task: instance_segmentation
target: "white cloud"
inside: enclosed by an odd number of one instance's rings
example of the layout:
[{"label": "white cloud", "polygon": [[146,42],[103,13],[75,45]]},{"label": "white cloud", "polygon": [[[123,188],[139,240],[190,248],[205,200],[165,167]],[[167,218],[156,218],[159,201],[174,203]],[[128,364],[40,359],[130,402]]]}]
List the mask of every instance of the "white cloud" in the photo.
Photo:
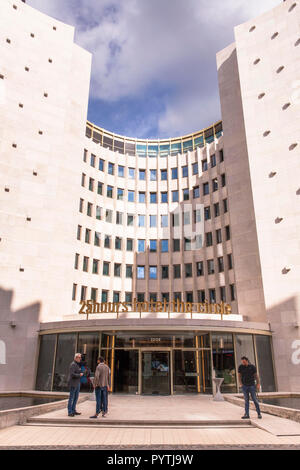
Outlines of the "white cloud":
[{"label": "white cloud", "polygon": [[279,4],[281,0],[213,0],[209,2],[201,0],[37,0],[28,0],[29,4],[40,10],[76,27],[76,42],[93,53],[91,97],[108,101],[116,101],[125,97],[142,97],[150,87],[169,88],[168,98],[164,103],[165,113],[159,117],[159,128],[162,135],[173,135],[188,132],[209,125],[212,119],[220,119],[219,109],[215,59],[215,53],[233,41],[233,27]]}]

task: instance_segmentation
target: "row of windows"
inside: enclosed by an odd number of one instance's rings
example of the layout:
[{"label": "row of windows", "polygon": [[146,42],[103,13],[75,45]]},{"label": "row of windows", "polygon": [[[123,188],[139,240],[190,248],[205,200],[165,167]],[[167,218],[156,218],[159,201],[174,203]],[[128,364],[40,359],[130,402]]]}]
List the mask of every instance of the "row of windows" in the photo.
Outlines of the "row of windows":
[{"label": "row of windows", "polygon": [[[123,225],[125,221],[124,213],[120,211],[116,211],[114,218],[112,209],[105,209],[105,214],[103,215],[102,207],[95,205],[95,216],[97,220],[102,220],[104,215],[105,222],[111,223],[115,223],[118,225]],[[180,222],[180,214],[181,214],[181,220],[184,225],[192,223],[192,212],[188,210],[182,212],[182,213],[171,213],[172,225],[175,226],[179,226]],[[204,219],[209,221],[212,217],[212,213],[211,206],[204,206]],[[221,215],[220,203],[218,202],[213,204],[213,214],[215,218]],[[94,213],[94,205],[87,201],[86,212],[87,216],[93,217]],[[201,209],[197,209],[193,211],[194,217],[194,224],[201,221]],[[126,214],[127,216],[127,226],[134,226],[135,214]],[[157,220],[157,215],[152,215],[149,220],[150,227],[156,226]],[[228,213],[228,202],[225,198],[222,202],[223,214]],[[145,220],[145,215],[138,214],[138,226],[146,226],[139,224],[143,224]],[[79,205],[79,212],[84,213],[84,201],[81,197]]]},{"label": "row of windows", "polygon": [[[107,184],[106,187],[106,197],[111,198],[115,197],[119,200],[124,200],[125,190],[124,188],[117,188],[115,195],[115,187]],[[146,198],[146,192],[139,191],[138,194],[138,202],[143,203],[149,202],[152,203],[158,203],[157,192],[150,192],[147,201]],[[192,195],[194,199],[200,197],[200,186],[198,185],[191,190],[185,187],[182,191],[182,200],[190,200],[190,191],[192,191]],[[226,178],[225,174],[222,174],[220,184],[217,177],[212,180],[211,187],[212,192],[218,191],[219,185],[223,188],[226,184]],[[128,202],[136,202],[136,191],[132,190],[127,190],[127,198]],[[168,203],[169,200],[168,191],[162,191],[160,194],[160,202],[164,203]],[[202,184],[202,192],[204,196],[210,193],[210,182],[206,182]],[[179,190],[175,190],[171,191],[172,197],[172,202],[179,202]],[[89,180],[88,189],[93,192],[96,186],[94,179],[90,177]],[[104,184],[98,181],[97,184],[97,192],[100,196],[104,194],[103,188]],[[81,183],[82,187],[86,187],[86,176],[83,172]]]},{"label": "row of windows", "polygon": [[[111,162],[107,162],[99,157],[98,166],[99,171],[107,171],[108,174],[113,175],[117,172],[117,176],[125,178],[125,166],[119,164],[118,166]],[[158,171],[155,169],[149,169],[148,172],[150,181],[158,181]],[[135,179],[136,175],[136,169],[132,167],[127,168],[127,173],[126,177],[129,179]],[[168,169],[160,169],[160,180],[163,181],[168,179]],[[170,168],[170,173],[171,179],[178,179],[178,167]],[[141,180],[146,180],[146,169],[138,169],[138,178]],[[216,154],[210,155],[210,167],[212,168],[217,165],[217,161]],[[97,157],[93,154],[91,154],[90,159],[90,166],[96,168],[97,161]],[[209,167],[208,160],[205,159],[201,161],[202,171],[203,172],[207,171]],[[188,177],[188,166],[186,165],[181,167],[181,173],[183,178]],[[192,164],[192,174],[196,176],[199,172],[198,162]],[[219,161],[220,163],[224,161],[224,157],[223,150],[219,150]],[[84,161],[87,162],[87,151],[85,148],[84,153]]]},{"label": "row of windows", "polygon": [[[174,292],[172,295],[172,299],[182,301],[183,297],[186,302],[195,302],[193,301],[204,303],[208,299],[210,303],[215,303],[217,300],[216,289],[208,289],[207,291],[205,289],[197,291],[196,299],[194,301],[194,294],[191,290],[184,293],[178,292]],[[105,290],[102,290],[101,295],[101,299],[99,299],[99,293],[97,288],[91,288],[90,299],[96,302],[100,301],[105,303],[108,302],[109,295],[109,291]],[[226,286],[219,286],[219,301],[227,302],[226,293]],[[234,284],[230,284],[229,287],[230,301],[236,301],[235,287]],[[112,296],[112,301],[116,303],[122,301],[120,292],[114,290]],[[80,300],[87,300],[87,286],[81,286],[80,296]],[[131,304],[133,299],[133,292],[125,292],[125,296],[124,301],[129,304]],[[73,284],[72,300],[76,301],[78,288],[77,284]],[[149,301],[158,302],[158,293],[149,293]],[[137,293],[136,298],[138,302],[145,302],[145,293]],[[161,293],[160,298],[163,303],[164,299],[168,302],[170,301],[170,294],[168,293]]]},{"label": "row of windows", "polygon": [[[169,265],[160,266],[160,268],[156,265],[149,266],[148,276],[149,280],[154,279],[158,279],[160,270],[160,279],[169,279],[169,274],[172,274],[172,279],[178,279],[182,277],[189,278],[196,276],[204,276],[204,261],[199,261],[195,263],[194,272],[193,271],[193,263],[177,264],[172,265],[172,269]],[[111,275],[111,265],[113,265],[113,277],[122,277],[122,267],[121,263],[111,263],[107,261],[103,261],[102,271],[102,275],[109,276]],[[224,272],[224,257],[218,257],[216,262],[216,264],[214,258],[206,261],[208,275],[215,274],[215,272]],[[136,279],[146,279],[146,269],[145,265],[138,265],[136,268]],[[92,274],[100,274],[100,260],[96,259],[92,259]],[[133,279],[134,274],[134,266],[128,263],[125,268],[125,277]],[[84,255],[83,260],[82,268],[84,272],[89,272],[90,266],[90,258]],[[227,254],[227,268],[232,270],[232,254]],[[79,269],[80,255],[76,253],[75,258],[75,269]]]},{"label": "row of windows", "polygon": [[[189,251],[202,248],[203,244],[202,235],[200,234],[193,237],[183,237],[183,251]],[[135,240],[131,238],[126,238],[126,251],[132,251],[134,250],[141,253],[146,251],[146,239],[141,239]],[[205,232],[205,240],[206,246],[212,246],[214,243],[219,244],[223,242],[222,229],[217,229],[214,236],[212,232]],[[170,239],[162,239],[160,242],[160,252],[169,252]],[[123,238],[117,236],[114,240],[114,248],[122,251],[124,242]],[[159,245],[159,241],[155,239],[151,239],[149,242],[149,252],[156,252]],[[176,238],[177,239],[172,239],[172,251],[174,252],[181,251],[181,240]],[[104,248],[112,249],[112,236],[107,234],[104,237]],[[90,244],[92,243],[92,230],[86,228],[84,242]],[[94,233],[94,246],[100,247],[101,243],[101,233],[96,231]],[[231,239],[230,225],[224,227],[225,239],[227,241]],[[79,225],[77,231],[77,240],[81,241],[82,235],[82,226]],[[134,249],[134,241],[136,241],[137,245]]]}]

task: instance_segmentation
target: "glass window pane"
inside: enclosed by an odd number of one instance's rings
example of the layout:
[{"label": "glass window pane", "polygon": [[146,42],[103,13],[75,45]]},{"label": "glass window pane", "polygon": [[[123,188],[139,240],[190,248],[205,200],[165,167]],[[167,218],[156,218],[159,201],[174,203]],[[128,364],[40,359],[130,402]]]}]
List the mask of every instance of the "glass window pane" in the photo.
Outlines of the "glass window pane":
[{"label": "glass window pane", "polygon": [[40,346],[38,368],[37,373],[36,386],[36,390],[41,390],[50,391],[52,383],[52,373],[54,357],[54,353],[56,340],[56,334],[46,335],[41,336],[41,341]]},{"label": "glass window pane", "polygon": [[79,333],[78,341],[78,345],[77,349],[82,355],[82,371],[86,373],[81,379],[81,391],[85,391],[87,392],[91,391],[92,387],[90,376],[94,374],[97,365],[97,361],[99,353],[99,332],[86,332],[84,333]]},{"label": "glass window pane", "polygon": [[68,391],[69,389],[68,382],[70,365],[74,358],[75,352],[76,338],[76,334],[69,333],[65,334],[59,334],[58,337],[57,352],[56,357],[54,377],[53,390],[58,391]]},{"label": "glass window pane", "polygon": [[255,338],[256,342],[256,346],[258,365],[259,376],[262,389],[263,392],[271,392],[276,390],[275,383],[273,364],[272,356],[271,339],[269,336],[260,335],[256,335]]},{"label": "glass window pane", "polygon": [[236,392],[236,379],[235,362],[234,353],[233,338],[232,334],[220,333],[213,333],[212,336],[213,358],[213,365],[215,372],[215,378],[225,378],[221,386],[221,392],[227,393]]},{"label": "glass window pane", "polygon": [[237,364],[239,365],[241,362],[241,357],[246,356],[252,364],[256,365],[255,362],[254,346],[253,341],[253,335],[248,334],[236,334],[236,352]]}]

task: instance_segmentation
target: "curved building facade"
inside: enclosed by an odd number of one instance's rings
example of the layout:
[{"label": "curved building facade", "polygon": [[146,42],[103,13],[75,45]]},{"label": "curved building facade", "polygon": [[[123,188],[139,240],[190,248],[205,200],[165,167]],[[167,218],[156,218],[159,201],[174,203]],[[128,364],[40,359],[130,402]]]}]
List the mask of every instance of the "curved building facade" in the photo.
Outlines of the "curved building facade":
[{"label": "curved building facade", "polygon": [[[0,124],[1,242],[0,323],[4,354],[0,358],[1,389],[67,390],[68,365],[77,351],[82,353],[88,367],[94,372],[98,355],[103,355],[111,368],[113,392],[141,394],[212,393],[212,377],[224,377],[223,392],[237,392],[237,370],[241,355],[247,355],[257,366],[264,391],[300,389],[298,354],[300,343],[298,330],[300,257],[297,230],[299,223],[299,149],[297,140],[299,107],[296,103],[294,77],[299,68],[298,31],[299,5],[288,1],[262,16],[235,29],[236,42],[217,55],[222,120],[198,132],[180,137],[158,140],[120,136],[86,121],[91,61],[91,55],[73,43],[74,29],[40,13],[18,0],[4,0],[0,6],[1,30],[0,102],[5,119]],[[278,48],[285,49],[285,64],[278,65]],[[288,168],[281,162],[284,153],[288,159]],[[82,388],[89,390],[89,383],[82,383]]]}]

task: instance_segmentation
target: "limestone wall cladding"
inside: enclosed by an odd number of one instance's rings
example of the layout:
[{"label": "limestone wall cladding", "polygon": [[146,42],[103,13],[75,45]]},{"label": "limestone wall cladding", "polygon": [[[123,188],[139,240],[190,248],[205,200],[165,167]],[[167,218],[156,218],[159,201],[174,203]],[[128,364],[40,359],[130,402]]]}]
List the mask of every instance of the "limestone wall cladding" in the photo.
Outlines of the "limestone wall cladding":
[{"label": "limestone wall cladding", "polygon": [[[300,178],[300,148],[299,144],[300,126],[300,102],[299,97],[300,81],[300,52],[299,37],[300,9],[299,2],[286,1],[267,13],[235,28],[236,50],[248,159],[262,279],[267,318],[274,333],[274,347],[278,384],[279,389],[300,390],[300,368],[295,359],[299,335],[300,309],[299,285],[300,273],[300,246],[299,242],[300,224],[299,186]],[[226,131],[226,123],[234,122],[234,116],[225,105],[227,116],[223,116],[224,132],[229,140]],[[221,102],[226,103],[226,89],[221,87]],[[240,147],[234,145],[234,150],[238,151]]]},{"label": "limestone wall cladding", "polygon": [[[0,132],[0,318],[1,325],[0,339],[5,330],[5,336],[14,337],[7,344],[7,366],[0,366],[0,375],[4,367],[11,371],[10,378],[6,375],[4,388],[12,388],[20,386],[33,387],[34,368],[37,333],[40,321],[58,318],[69,308],[74,258],[74,234],[76,230],[78,209],[78,190],[88,99],[91,59],[91,55],[73,43],[74,29],[40,13],[19,0],[2,0],[0,4],[0,106],[1,113]],[[22,363],[22,356],[28,354],[30,349],[31,362],[25,382],[12,369],[13,359]],[[31,331],[20,335],[21,329],[26,327],[26,314],[33,326]],[[9,326],[9,322],[13,317],[17,318],[15,329]],[[15,312],[22,312],[22,318]],[[1,378],[0,389],[4,385]]]}]

